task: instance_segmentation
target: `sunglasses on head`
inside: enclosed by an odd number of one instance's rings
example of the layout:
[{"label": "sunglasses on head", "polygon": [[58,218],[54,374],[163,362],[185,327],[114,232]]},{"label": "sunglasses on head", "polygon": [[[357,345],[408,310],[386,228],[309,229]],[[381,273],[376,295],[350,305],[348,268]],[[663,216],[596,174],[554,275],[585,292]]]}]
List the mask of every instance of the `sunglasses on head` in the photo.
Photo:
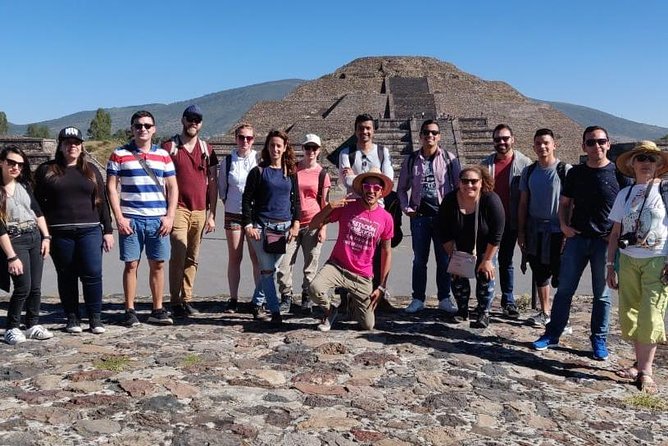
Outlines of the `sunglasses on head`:
[{"label": "sunglasses on head", "polygon": [[145,124],[140,123],[136,123],[132,125],[135,130],[140,130],[143,128],[147,130],[152,129],[150,128],[154,127],[154,124],[144,123]]},{"label": "sunglasses on head", "polygon": [[17,167],[21,170],[24,166],[24,162],[20,162],[10,159],[7,158],[5,161],[6,161],[9,167]]},{"label": "sunglasses on head", "polygon": [[428,135],[436,136],[440,134],[440,131],[438,130],[424,130],[421,132],[423,136],[430,136]]},{"label": "sunglasses on head", "polygon": [[198,124],[202,122],[202,117],[201,117],[197,115],[186,115],[184,116],[187,121],[193,123]]},{"label": "sunglasses on head", "polygon": [[657,162],[657,158],[653,155],[649,154],[644,154],[643,153],[636,155],[634,158],[635,161],[642,162],[648,162],[653,163]]},{"label": "sunglasses on head", "polygon": [[507,142],[510,140],[511,136],[502,136],[500,137],[494,137],[493,139],[494,143]]},{"label": "sunglasses on head", "polygon": [[371,191],[375,193],[381,192],[383,190],[383,186],[376,184],[363,183],[362,186],[364,191]]},{"label": "sunglasses on head", "polygon": [[460,181],[462,184],[473,185],[477,184],[480,180],[481,179],[469,178],[461,178]]},{"label": "sunglasses on head", "polygon": [[597,143],[600,147],[601,146],[605,145],[608,141],[608,139],[604,138],[600,138],[598,139],[586,139],[585,143],[587,147],[594,147]]},{"label": "sunglasses on head", "polygon": [[254,136],[241,135],[237,135],[237,138],[244,141],[252,141],[254,138]]}]

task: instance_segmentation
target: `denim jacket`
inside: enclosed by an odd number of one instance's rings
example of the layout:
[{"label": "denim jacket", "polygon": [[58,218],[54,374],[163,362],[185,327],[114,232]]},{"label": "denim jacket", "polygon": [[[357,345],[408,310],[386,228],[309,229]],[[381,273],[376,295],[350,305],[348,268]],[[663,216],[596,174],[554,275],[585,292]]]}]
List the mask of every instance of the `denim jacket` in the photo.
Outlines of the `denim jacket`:
[{"label": "denim jacket", "polygon": [[[524,168],[530,165],[533,161],[528,157],[516,150],[513,150],[513,159],[511,164],[510,187],[510,192],[509,215],[506,216],[506,220],[512,230],[516,230],[518,227],[518,210],[520,195],[519,187],[521,175]],[[493,179],[495,176],[494,167],[494,163],[496,156],[496,151],[484,159],[480,164],[486,167]]]},{"label": "denim jacket", "polygon": [[[422,192],[423,163],[424,159],[420,148],[416,154],[407,156],[404,160],[402,164],[398,180],[397,193],[402,211],[406,213],[418,210],[420,205]],[[438,147],[433,160],[433,168],[436,185],[438,201],[440,204],[446,194],[456,189],[459,182],[459,176],[461,168],[459,161],[453,154]],[[412,172],[408,172],[411,156],[414,156],[414,162],[412,162]],[[408,192],[409,188],[411,191],[410,202],[408,196]],[[447,164],[444,155],[451,161]]]}]

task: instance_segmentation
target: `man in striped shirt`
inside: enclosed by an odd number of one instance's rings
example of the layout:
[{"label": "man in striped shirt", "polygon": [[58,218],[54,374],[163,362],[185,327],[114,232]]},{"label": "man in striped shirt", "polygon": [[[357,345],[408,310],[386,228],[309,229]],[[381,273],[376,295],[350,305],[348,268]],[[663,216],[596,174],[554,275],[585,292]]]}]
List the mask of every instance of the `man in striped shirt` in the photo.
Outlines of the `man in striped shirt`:
[{"label": "man in striped shirt", "polygon": [[123,275],[123,284],[126,310],[125,323],[129,328],[140,324],[134,308],[137,281],[137,270],[142,252],[145,247],[149,265],[149,283],[152,295],[153,310],[147,322],[158,324],[169,325],[174,323],[162,304],[164,285],[164,263],[170,256],[170,235],[176,210],[178,191],[174,165],[167,151],[152,143],[152,138],[156,131],[155,120],[149,111],[138,111],[131,117],[131,126],[133,137],[131,142],[114,150],[107,164],[107,190],[110,204],[118,227],[120,257],[125,263]]}]

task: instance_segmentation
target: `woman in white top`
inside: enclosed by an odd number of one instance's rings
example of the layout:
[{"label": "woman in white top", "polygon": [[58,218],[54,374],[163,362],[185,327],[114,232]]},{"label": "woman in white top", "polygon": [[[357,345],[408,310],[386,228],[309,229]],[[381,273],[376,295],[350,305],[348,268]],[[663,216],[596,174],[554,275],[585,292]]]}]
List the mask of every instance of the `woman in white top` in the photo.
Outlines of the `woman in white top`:
[{"label": "woman in white top", "polygon": [[[619,156],[616,162],[617,168],[624,175],[635,178],[635,185],[624,188],[618,194],[609,215],[614,224],[609,238],[607,272],[607,283],[611,288],[619,290],[619,313],[622,336],[634,344],[636,362],[630,367],[616,372],[620,377],[634,381],[640,390],[649,393],[656,393],[658,389],[653,379],[653,363],[658,343],[666,342],[664,319],[668,302],[668,223],[665,203],[662,196],[660,176],[668,171],[668,153],[661,151],[652,141],[641,141],[630,151]],[[615,255],[619,247],[619,271],[615,272]]]},{"label": "woman in white top", "polygon": [[[224,204],[225,212],[224,224],[228,249],[228,267],[227,272],[230,295],[226,312],[233,313],[238,310],[238,291],[240,280],[240,269],[243,256],[243,248],[245,236],[241,223],[242,219],[241,202],[248,174],[257,164],[257,152],[252,149],[254,138],[254,130],[250,124],[241,124],[234,130],[237,147],[232,150],[231,154],[226,156],[220,166],[218,183],[219,187],[219,195]],[[257,257],[250,243],[248,243],[248,251],[253,267],[253,275],[256,284],[259,278],[259,267]]]}]

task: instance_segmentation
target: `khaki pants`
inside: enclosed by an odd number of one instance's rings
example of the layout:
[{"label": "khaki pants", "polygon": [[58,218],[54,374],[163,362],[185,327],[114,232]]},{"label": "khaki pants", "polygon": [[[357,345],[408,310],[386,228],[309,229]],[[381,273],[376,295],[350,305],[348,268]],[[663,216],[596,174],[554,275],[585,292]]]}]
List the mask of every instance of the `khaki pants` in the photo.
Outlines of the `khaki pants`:
[{"label": "khaki pants", "polygon": [[360,276],[330,263],[326,263],[313,280],[310,289],[310,294],[314,303],[323,307],[328,310],[332,304],[329,295],[330,288],[341,287],[348,290],[349,302],[349,310],[353,319],[357,321],[363,330],[372,330],[375,324],[375,316],[373,311],[370,307],[370,296],[373,291],[372,279]]},{"label": "khaki pants", "polygon": [[321,243],[318,242],[318,237],[319,229],[314,229],[302,228],[299,232],[297,237],[287,244],[286,252],[279,266],[277,273],[277,279],[280,295],[293,295],[293,287],[292,272],[300,247],[303,253],[304,258],[304,262],[302,286],[302,294],[308,294],[311,283],[317,271],[318,263],[321,247]]},{"label": "khaki pants", "polygon": [[178,206],[175,216],[172,231],[170,235],[171,243],[171,257],[169,263],[169,275],[170,303],[173,305],[191,301],[193,288],[198,265],[198,259],[202,236],[206,220],[206,210],[192,211]]}]

